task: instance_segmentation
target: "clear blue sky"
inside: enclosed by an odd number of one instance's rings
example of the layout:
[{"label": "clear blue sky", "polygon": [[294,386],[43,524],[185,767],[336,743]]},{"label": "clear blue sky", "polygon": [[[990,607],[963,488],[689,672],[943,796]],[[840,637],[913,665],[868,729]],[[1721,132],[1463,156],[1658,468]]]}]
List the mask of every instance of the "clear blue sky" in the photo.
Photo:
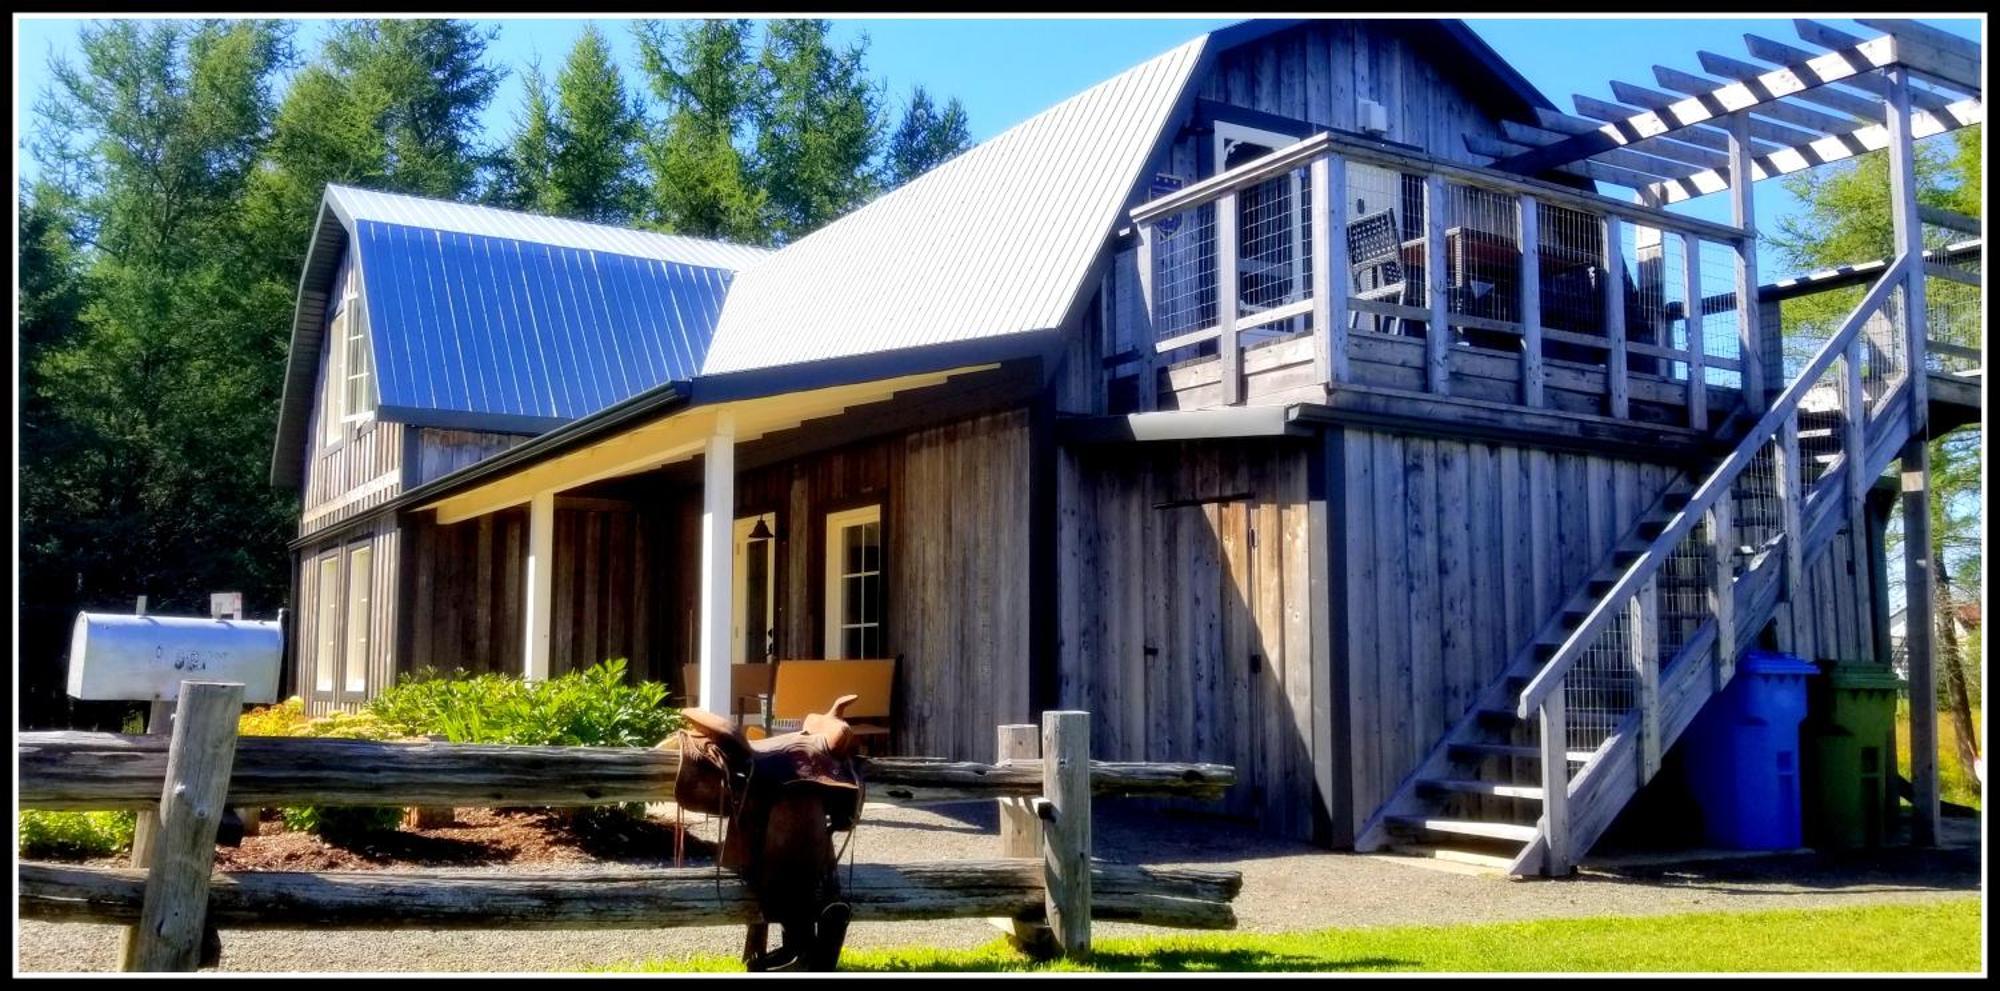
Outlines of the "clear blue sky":
[{"label": "clear blue sky", "polygon": [[[1061,99],[1230,19],[946,19],[859,18],[835,20],[836,38],[845,41],[868,36],[870,69],[898,101],[915,85],[963,100],[975,139],[985,139]],[[1795,43],[1796,37],[1789,21],[1706,17],[1645,20],[1573,17],[1561,19],[1470,19],[1470,25],[1560,108],[1569,110],[1574,92],[1609,99],[1611,78],[1651,86],[1654,62],[1699,72],[1695,52],[1706,49],[1743,57],[1745,31]],[[516,70],[538,57],[549,72],[557,66],[587,22],[575,19],[515,18],[481,21],[500,30],[489,52],[493,63]],[[47,85],[49,56],[73,54],[80,19],[17,19],[16,110],[25,119],[33,97]],[[484,118],[490,140],[508,133],[521,98],[519,76],[510,73]],[[1758,225],[1768,228],[1796,204],[1773,182],[1758,186]],[[597,21],[627,66],[636,66],[637,58],[626,18]],[[1693,202],[1688,212],[1726,221],[1727,198],[1713,195]],[[297,40],[301,51],[311,53],[327,22],[303,20]],[[1980,21],[1928,19],[1931,23],[1977,39]],[[1861,34],[1873,34],[1851,22],[1828,19],[1828,23]],[[1766,274],[1779,274],[1774,259],[1765,258]],[[19,168],[32,169],[17,147]]]}]

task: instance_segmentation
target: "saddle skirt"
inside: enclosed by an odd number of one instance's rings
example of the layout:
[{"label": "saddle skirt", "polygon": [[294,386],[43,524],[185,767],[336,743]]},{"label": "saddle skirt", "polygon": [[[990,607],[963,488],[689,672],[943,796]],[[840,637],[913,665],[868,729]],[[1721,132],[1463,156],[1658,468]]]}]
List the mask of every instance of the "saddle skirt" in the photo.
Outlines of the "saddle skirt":
[{"label": "saddle skirt", "polygon": [[734,819],[769,789],[822,788],[832,792],[826,799],[837,830],[847,828],[858,808],[862,783],[854,761],[857,739],[840,713],[859,697],[850,695],[838,698],[828,712],[809,714],[798,731],[749,741],[730,718],[696,708],[681,710],[685,726],[661,746],[677,746],[684,757],[674,786],[676,804],[687,810]]}]

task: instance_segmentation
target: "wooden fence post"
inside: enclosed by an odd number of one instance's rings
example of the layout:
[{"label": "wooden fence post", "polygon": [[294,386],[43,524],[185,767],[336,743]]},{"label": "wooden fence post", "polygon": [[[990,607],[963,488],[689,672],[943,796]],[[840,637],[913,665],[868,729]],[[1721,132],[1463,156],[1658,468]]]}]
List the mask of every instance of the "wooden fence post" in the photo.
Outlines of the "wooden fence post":
[{"label": "wooden fence post", "polygon": [[195,971],[200,962],[217,830],[223,813],[236,747],[238,719],[242,711],[243,685],[234,683],[182,682],[179,692],[178,716],[174,721],[159,809],[159,827],[152,840],[144,898],[138,925],[128,930],[122,949],[124,971]]},{"label": "wooden fence post", "polygon": [[1042,729],[1043,796],[1037,808],[1044,822],[1042,852],[1047,922],[1062,956],[1083,960],[1090,955],[1092,886],[1091,869],[1091,798],[1089,744],[1089,713],[1081,711],[1048,711],[1043,714]]},{"label": "wooden fence post", "polygon": [[[1040,856],[1044,842],[1042,824],[1030,799],[1002,798],[998,800],[1000,857],[1033,859]],[[997,727],[996,761],[1004,763],[1013,760],[1035,760],[1041,756],[1040,730],[1033,724],[1008,724]],[[1055,948],[1053,935],[1047,924],[995,917],[992,922],[1008,934],[1011,943],[1022,952],[1041,960],[1052,956]]]},{"label": "wooden fence post", "polygon": [[[156,808],[140,809],[136,817],[134,836],[130,858],[132,868],[144,869],[150,866],[152,845],[158,829],[160,810]],[[146,735],[168,735],[172,731],[175,702],[171,700],[154,700],[150,705],[145,730]]]}]

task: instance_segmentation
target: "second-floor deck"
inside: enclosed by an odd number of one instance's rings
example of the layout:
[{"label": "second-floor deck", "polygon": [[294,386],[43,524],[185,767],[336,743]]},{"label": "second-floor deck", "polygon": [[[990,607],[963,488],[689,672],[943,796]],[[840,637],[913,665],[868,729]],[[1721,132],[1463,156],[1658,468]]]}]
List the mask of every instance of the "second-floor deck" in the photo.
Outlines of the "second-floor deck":
[{"label": "second-floor deck", "polygon": [[[1736,227],[1323,132],[1134,209],[1142,316],[1113,337],[1123,348],[1105,360],[1107,397],[1113,412],[1315,402],[1360,396],[1378,400],[1450,398],[1453,409],[1581,421],[1619,421],[1682,436],[1706,434],[1749,395],[1755,405],[1782,383],[1784,346],[1779,312],[1759,303],[1754,235]],[[1967,341],[1939,342],[1952,367],[1979,364]],[[1945,277],[1967,273],[1963,245],[1935,268]],[[1969,280],[1978,280],[1975,244]]]}]

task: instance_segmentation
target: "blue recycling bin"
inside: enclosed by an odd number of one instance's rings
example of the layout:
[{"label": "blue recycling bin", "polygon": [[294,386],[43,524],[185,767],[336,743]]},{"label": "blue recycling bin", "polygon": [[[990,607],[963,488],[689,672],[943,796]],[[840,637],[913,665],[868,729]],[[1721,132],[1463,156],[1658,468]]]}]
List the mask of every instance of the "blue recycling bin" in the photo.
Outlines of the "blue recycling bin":
[{"label": "blue recycling bin", "polygon": [[1740,850],[1783,850],[1802,846],[1799,727],[1806,713],[1808,679],[1819,674],[1818,667],[1793,655],[1753,650],[1743,656],[1733,680],[1720,696],[1712,700],[1683,736],[1684,768],[1691,793],[1700,811],[1707,845]]}]

